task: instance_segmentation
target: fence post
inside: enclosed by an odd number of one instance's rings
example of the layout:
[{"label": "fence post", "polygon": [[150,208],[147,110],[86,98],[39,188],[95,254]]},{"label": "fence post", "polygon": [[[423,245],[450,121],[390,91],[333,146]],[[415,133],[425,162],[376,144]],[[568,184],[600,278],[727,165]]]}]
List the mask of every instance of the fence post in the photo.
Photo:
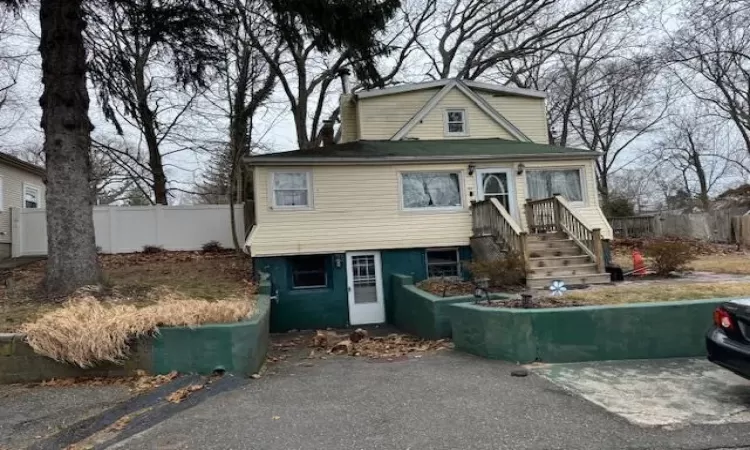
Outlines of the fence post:
[{"label": "fence post", "polygon": [[[114,206],[110,205],[108,208],[109,230],[108,228],[109,235],[108,248],[106,252],[111,253],[116,253],[114,248],[116,229],[115,225],[116,217],[116,212]],[[102,251],[105,251],[103,248]]]},{"label": "fence post", "polygon": [[23,231],[23,227],[21,223],[21,218],[20,209],[13,207],[10,208],[11,232],[11,257],[20,257],[23,253],[22,245],[23,239],[22,233]]},{"label": "fence post", "polygon": [[595,227],[592,231],[593,250],[596,258],[596,265],[598,273],[604,273],[606,269],[605,270],[605,265],[601,235],[601,229]]},{"label": "fence post", "polygon": [[161,246],[161,238],[163,234],[162,230],[163,222],[163,205],[157,203],[155,206],[155,239],[156,243],[153,245]]}]

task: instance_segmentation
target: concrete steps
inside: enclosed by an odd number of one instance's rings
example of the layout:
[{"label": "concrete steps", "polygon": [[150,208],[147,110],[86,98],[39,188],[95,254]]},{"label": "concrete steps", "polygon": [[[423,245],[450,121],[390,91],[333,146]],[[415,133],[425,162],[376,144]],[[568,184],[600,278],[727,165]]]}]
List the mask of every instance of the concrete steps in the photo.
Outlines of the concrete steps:
[{"label": "concrete steps", "polygon": [[529,265],[532,270],[536,270],[538,268],[552,268],[574,266],[593,262],[589,256],[584,254],[584,255],[554,256],[530,258],[530,263]]}]

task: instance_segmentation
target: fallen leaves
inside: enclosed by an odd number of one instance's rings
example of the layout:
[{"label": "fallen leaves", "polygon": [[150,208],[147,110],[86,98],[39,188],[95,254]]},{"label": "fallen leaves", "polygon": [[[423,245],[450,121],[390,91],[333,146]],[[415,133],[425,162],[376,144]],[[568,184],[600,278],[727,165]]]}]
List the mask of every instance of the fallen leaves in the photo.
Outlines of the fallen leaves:
[{"label": "fallen leaves", "polygon": [[169,402],[177,404],[181,402],[191,395],[194,392],[204,389],[205,384],[195,384],[185,387],[181,388],[173,392],[164,398]]},{"label": "fallen leaves", "polygon": [[131,422],[132,418],[131,416],[127,415],[125,415],[110,425],[108,428],[111,431],[121,431]]},{"label": "fallen leaves", "polygon": [[[387,358],[387,359],[400,357],[415,353],[421,353],[431,351],[435,351],[452,348],[452,343],[444,339],[434,341],[426,340],[403,334],[393,333],[383,337],[377,336],[369,336],[365,330],[358,329],[349,335],[340,335],[333,331],[317,331],[311,341],[311,346],[325,351],[326,354],[333,354],[366,357],[376,359]],[[309,353],[308,358],[316,357],[315,349]]]},{"label": "fallen leaves", "polygon": [[150,375],[142,370],[137,370],[135,375],[127,377],[85,377],[63,378],[55,378],[40,382],[38,386],[49,387],[97,386],[123,385],[128,386],[131,393],[138,394],[152,390],[173,380],[178,376],[178,372],[174,371],[167,374],[159,375]]}]

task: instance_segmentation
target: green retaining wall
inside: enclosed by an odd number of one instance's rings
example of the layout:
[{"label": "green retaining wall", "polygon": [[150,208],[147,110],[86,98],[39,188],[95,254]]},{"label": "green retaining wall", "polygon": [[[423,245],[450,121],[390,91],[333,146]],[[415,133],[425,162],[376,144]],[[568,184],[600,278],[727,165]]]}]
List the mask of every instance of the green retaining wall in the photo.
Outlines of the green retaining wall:
[{"label": "green retaining wall", "polygon": [[705,300],[642,303],[622,305],[537,309],[492,308],[473,304],[454,304],[447,307],[454,342],[457,349],[489,358],[526,363],[537,361],[556,363],[601,360],[644,359],[705,356],[704,334],[712,324],[712,313],[716,306],[730,299],[710,299]]},{"label": "green retaining wall", "polygon": [[269,345],[270,295],[271,287],[269,281],[265,280],[260,283],[256,309],[248,320],[236,323],[203,325],[194,328],[182,327],[162,327],[158,335],[132,343],[130,357],[121,365],[107,363],[86,370],[73,365],[58,362],[36,353],[26,342],[23,334],[0,334],[0,384],[34,382],[55,378],[82,377],[119,377],[133,375],[139,370],[157,374],[172,372],[209,374],[218,369],[235,374],[250,375],[258,371],[264,362]]},{"label": "green retaining wall", "polygon": [[[450,318],[448,314],[448,306],[457,303],[474,302],[475,298],[471,295],[463,296],[441,297],[422,290],[414,286],[414,279],[410,276],[395,274],[390,277],[391,295],[393,302],[393,318],[392,323],[397,327],[402,330],[426,339],[435,339],[450,338],[452,333]],[[492,294],[492,299],[507,298],[505,294]]]}]

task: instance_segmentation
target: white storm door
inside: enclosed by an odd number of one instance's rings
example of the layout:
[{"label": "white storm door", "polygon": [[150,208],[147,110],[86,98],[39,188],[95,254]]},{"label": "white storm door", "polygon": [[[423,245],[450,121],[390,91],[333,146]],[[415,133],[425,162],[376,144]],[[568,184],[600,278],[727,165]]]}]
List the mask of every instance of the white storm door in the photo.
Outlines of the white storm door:
[{"label": "white storm door", "polygon": [[346,254],[347,266],[349,316],[350,325],[385,323],[385,313],[382,280],[380,252],[351,252]]},{"label": "white storm door", "polygon": [[480,169],[476,170],[477,191],[477,198],[480,201],[493,197],[497,199],[501,205],[503,205],[510,215],[517,218],[515,197],[512,173],[511,169],[501,168],[496,169]]}]

